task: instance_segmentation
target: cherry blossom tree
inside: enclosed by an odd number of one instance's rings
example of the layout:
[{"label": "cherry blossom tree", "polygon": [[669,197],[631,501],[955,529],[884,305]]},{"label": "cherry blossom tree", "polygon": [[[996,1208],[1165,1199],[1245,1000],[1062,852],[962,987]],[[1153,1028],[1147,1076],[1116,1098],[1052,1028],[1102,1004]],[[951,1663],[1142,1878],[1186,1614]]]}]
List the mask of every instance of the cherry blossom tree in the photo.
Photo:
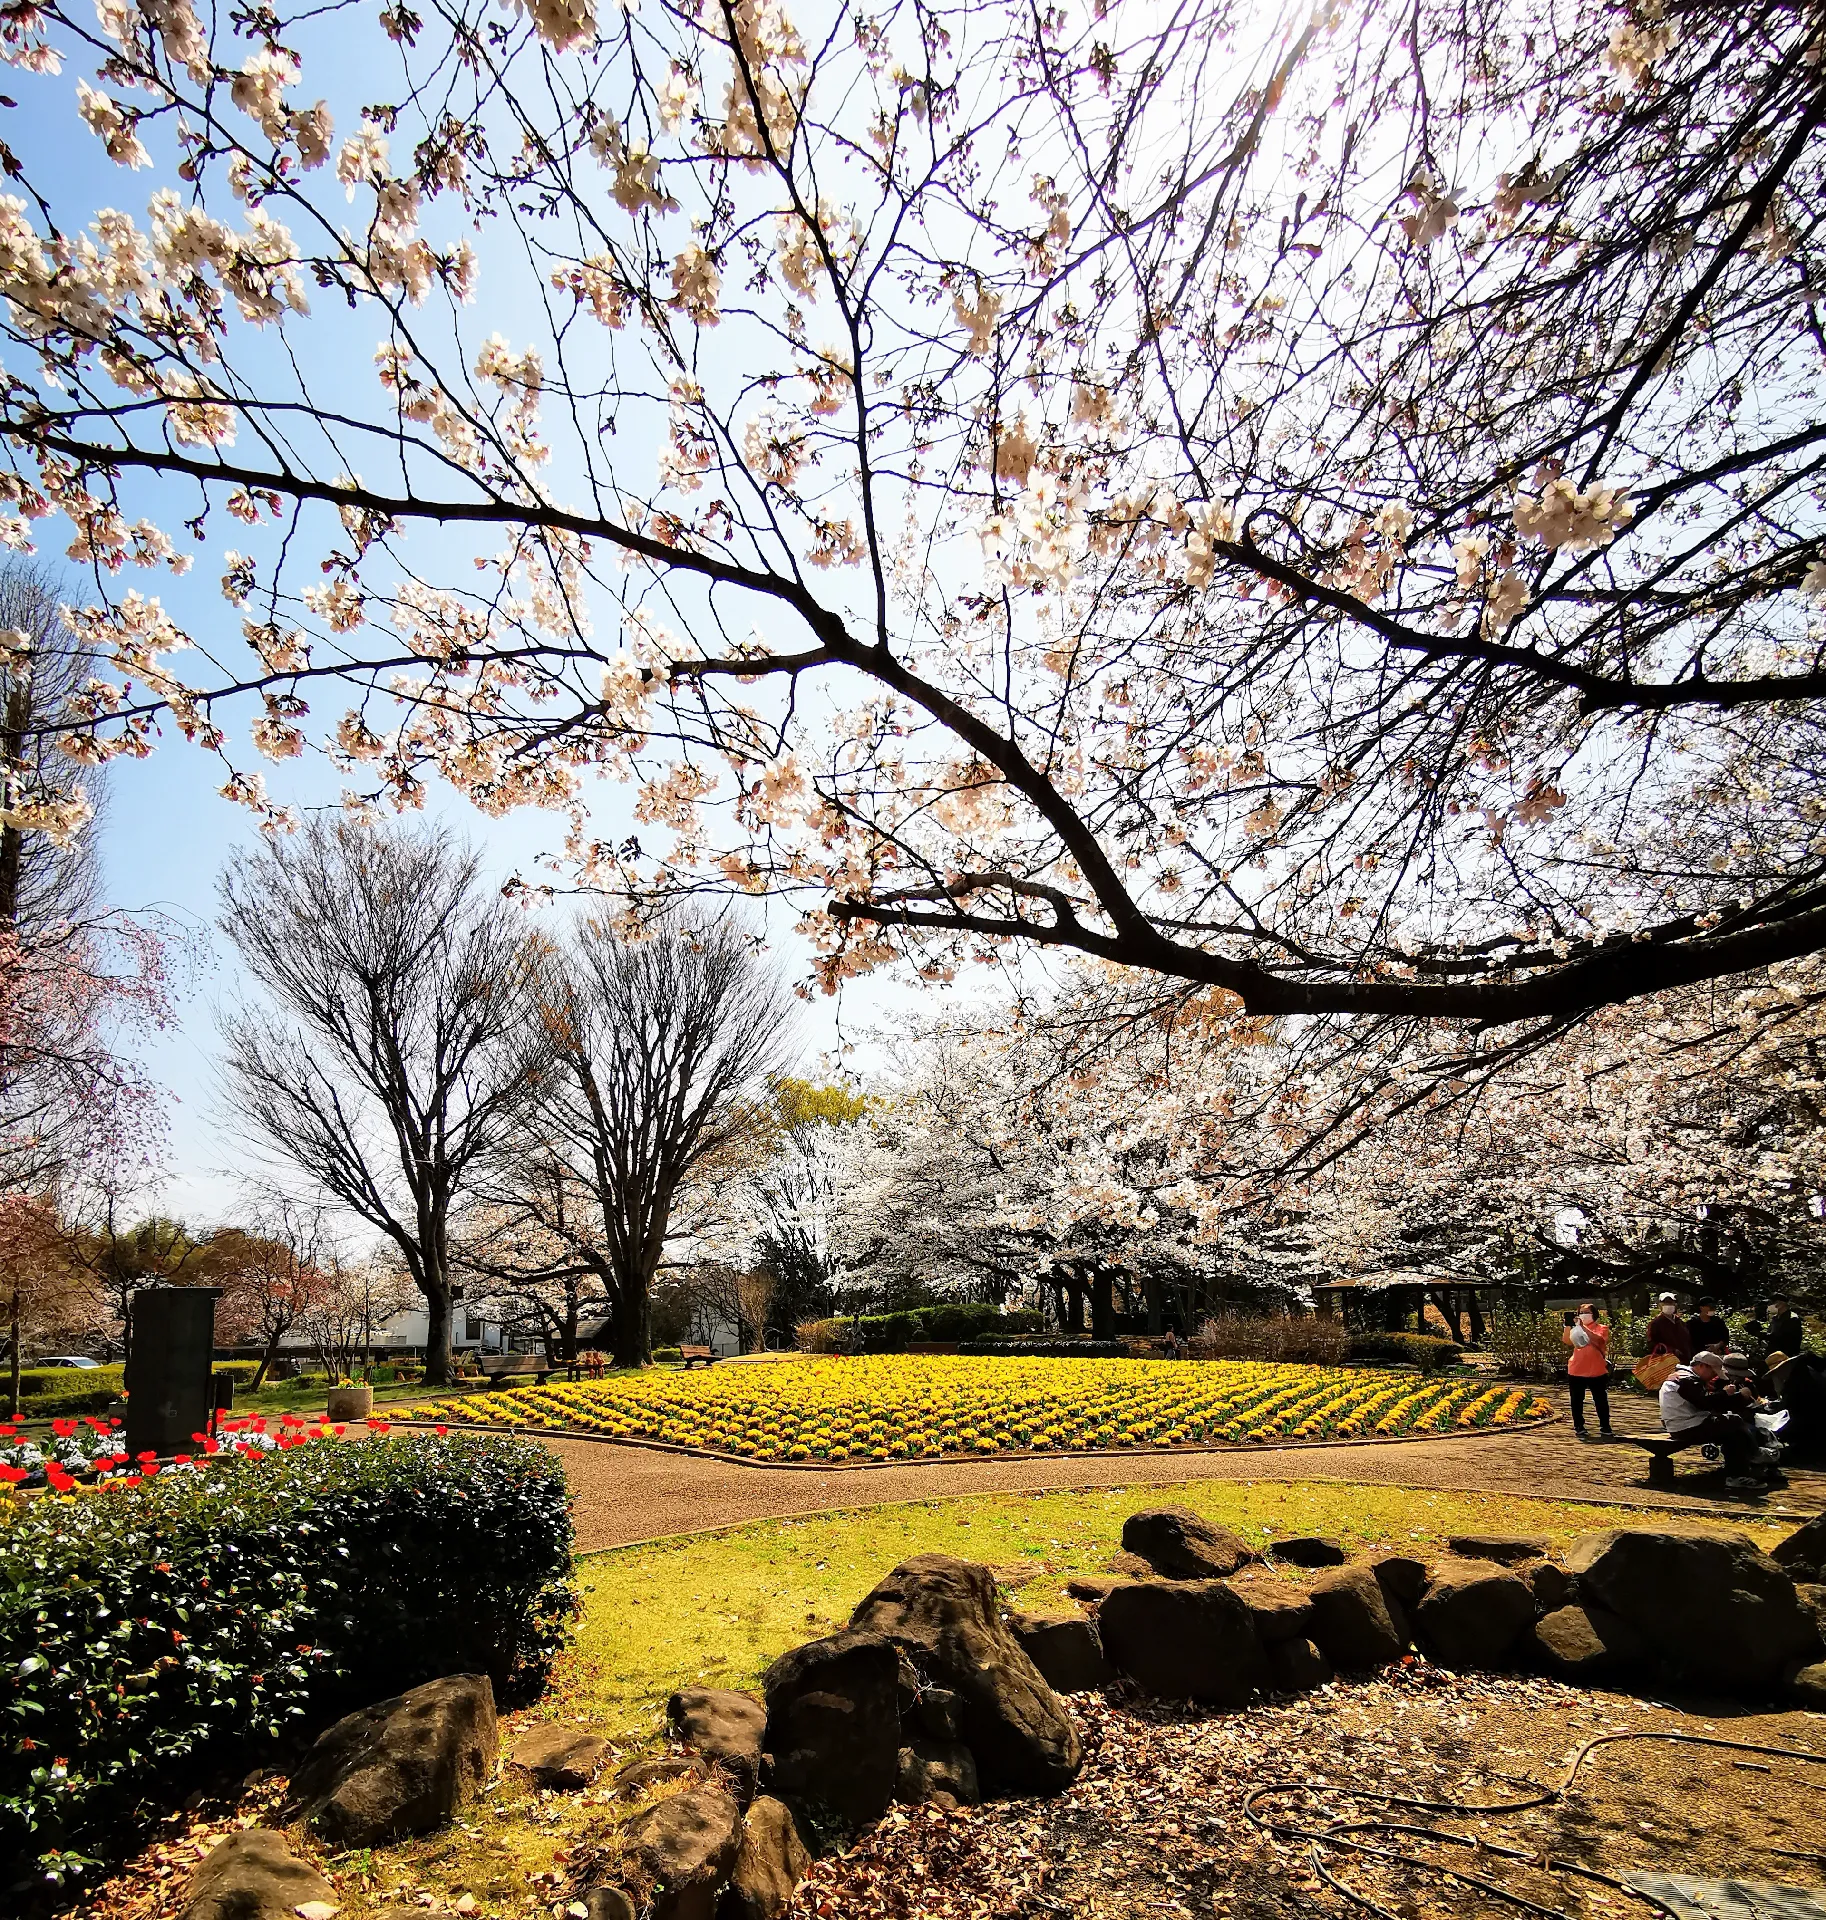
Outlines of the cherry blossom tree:
[{"label": "cherry blossom tree", "polygon": [[338,1255],[328,1239],[323,1215],[280,1194],[261,1207],[249,1225],[222,1227],[211,1236],[201,1268],[204,1280],[223,1289],[217,1316],[218,1339],[242,1339],[258,1343],[262,1353],[249,1390],[261,1388],[282,1341],[325,1301]]},{"label": "cherry blossom tree", "polygon": [[154,1096],[122,1045],[136,1032],[163,1024],[170,1010],[166,936],[157,918],[116,912],[103,901],[97,873],[98,775],[76,772],[58,750],[59,729],[68,722],[95,664],[84,647],[72,642],[57,616],[57,576],[15,557],[0,567],[0,946],[0,1189],[37,1195],[109,1178],[120,1165],[153,1157],[161,1119]]},{"label": "cherry blossom tree", "polygon": [[768,1102],[767,1126],[753,1145],[750,1168],[736,1198],[744,1226],[748,1262],[739,1275],[752,1297],[757,1274],[773,1276],[765,1311],[786,1327],[831,1313],[840,1267],[833,1237],[838,1192],[870,1119],[871,1101],[851,1086],[787,1075],[774,1081]]},{"label": "cherry blossom tree", "polygon": [[24,1341],[85,1326],[90,1300],[74,1262],[51,1195],[0,1194],[0,1323],[4,1328],[8,1363],[7,1417],[17,1419],[20,1412],[20,1379]]},{"label": "cherry blossom tree", "polygon": [[[1252,1015],[1541,1022],[1814,953],[1826,939],[1819,718],[1826,685],[1818,299],[1826,115],[1819,13],[1767,0],[1484,0],[1292,8],[907,4],[789,13],[780,0],[680,0],[615,15],[587,0],[231,11],[184,0],[39,0],[6,16],[3,42],[34,116],[0,206],[6,540],[63,542],[94,578],[68,620],[100,665],[60,743],[80,764],[146,752],[167,729],[224,758],[223,791],[277,818],[242,743],[280,762],[315,744],[345,768],[352,805],[415,805],[440,775],[488,810],[554,808],[575,881],[645,899],[707,885],[783,893],[800,903],[826,985],[902,954],[936,977],[1015,941],[1219,991]],[[76,199],[66,141],[93,138],[122,171],[114,206]],[[220,580],[229,615],[164,600],[155,576],[199,564]],[[636,832],[594,825],[590,779],[630,781]]]}]

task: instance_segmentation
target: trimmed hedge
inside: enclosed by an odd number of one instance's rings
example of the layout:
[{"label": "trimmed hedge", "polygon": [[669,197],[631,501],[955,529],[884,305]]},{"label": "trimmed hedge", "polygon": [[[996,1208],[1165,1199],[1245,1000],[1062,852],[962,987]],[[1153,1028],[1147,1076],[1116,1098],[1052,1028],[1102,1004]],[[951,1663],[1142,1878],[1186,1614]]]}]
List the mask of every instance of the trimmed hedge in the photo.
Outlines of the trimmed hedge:
[{"label": "trimmed hedge", "polygon": [[9,1736],[0,1746],[0,1862],[38,1860],[38,1872],[56,1879],[127,1836],[142,1815],[275,1740],[443,1673],[485,1671],[508,1697],[541,1685],[573,1619],[572,1534],[562,1468],[544,1448],[502,1434],[389,1435],[350,1445],[321,1439],[280,1452],[67,1497],[14,1502],[0,1514],[0,1686]]},{"label": "trimmed hedge", "polygon": [[1461,1364],[1463,1347],[1445,1338],[1404,1332],[1369,1332],[1352,1336],[1345,1356],[1347,1361],[1370,1360],[1388,1360],[1415,1366],[1423,1373],[1448,1369]]},{"label": "trimmed hedge", "polygon": [[[94,1368],[23,1368],[21,1374],[21,1418],[73,1417],[103,1412],[123,1395],[123,1368],[118,1364]],[[233,1378],[238,1389],[247,1387],[257,1370],[257,1363],[245,1361],[216,1362],[213,1373]],[[6,1377],[0,1373],[0,1410],[5,1407]]]},{"label": "trimmed hedge", "polygon": [[1131,1358],[1129,1347],[1121,1340],[1099,1341],[1086,1339],[1056,1338],[1052,1339],[977,1339],[960,1343],[959,1351],[961,1355],[984,1356],[1068,1358]]},{"label": "trimmed hedge", "polygon": [[651,1357],[654,1364],[677,1364],[682,1362],[682,1348],[675,1346],[654,1348]]},{"label": "trimmed hedge", "polygon": [[800,1332],[809,1333],[815,1351],[832,1351],[839,1341],[858,1336],[865,1353],[898,1353],[912,1344],[962,1342],[993,1336],[1010,1336],[1038,1331],[1044,1322],[1040,1313],[1023,1309],[1007,1311],[992,1305],[972,1303],[947,1303],[909,1311],[858,1316],[842,1316],[810,1324]]}]

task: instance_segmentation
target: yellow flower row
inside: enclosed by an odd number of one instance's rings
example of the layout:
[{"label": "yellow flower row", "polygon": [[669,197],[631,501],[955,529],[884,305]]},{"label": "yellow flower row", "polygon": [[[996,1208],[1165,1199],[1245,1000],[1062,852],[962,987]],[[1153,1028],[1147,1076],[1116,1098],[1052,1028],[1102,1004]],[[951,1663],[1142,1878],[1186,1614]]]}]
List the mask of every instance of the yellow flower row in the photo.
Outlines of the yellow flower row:
[{"label": "yellow flower row", "polygon": [[415,1408],[417,1417],[583,1430],[771,1461],[848,1461],[1349,1437],[1510,1424],[1545,1410],[1529,1392],[1382,1371],[1238,1361],[1200,1363],[1112,1360],[873,1356],[678,1372],[655,1371],[603,1381],[519,1388]]}]

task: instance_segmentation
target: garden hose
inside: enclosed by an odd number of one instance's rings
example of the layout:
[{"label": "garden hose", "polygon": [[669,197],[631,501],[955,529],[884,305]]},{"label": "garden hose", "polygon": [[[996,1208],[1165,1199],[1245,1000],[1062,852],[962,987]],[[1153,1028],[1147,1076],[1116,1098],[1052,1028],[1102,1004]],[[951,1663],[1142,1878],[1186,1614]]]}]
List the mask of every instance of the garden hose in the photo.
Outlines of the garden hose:
[{"label": "garden hose", "polygon": [[1598,1883],[1665,1913],[1662,1903],[1613,1876],[1539,1852],[1454,1833],[1418,1823],[1393,1820],[1337,1822],[1317,1830],[1259,1812],[1257,1802],[1282,1793],[1332,1794],[1389,1808],[1463,1818],[1513,1815],[1558,1802],[1567,1794],[1591,1755],[1605,1745],[1649,1740],[1694,1745],[1826,1765],[1826,1753],[1673,1730],[1642,1730],[1596,1734],[1577,1751],[1558,1787],[1537,1788],[1513,1800],[1479,1803],[1440,1800],[1301,1780],[1280,1780],[1253,1787],[1243,1800],[1243,1813],[1253,1826],[1279,1839],[1307,1842],[1317,1878],[1353,1904],[1383,1920],[1400,1918],[1348,1885],[1326,1866],[1324,1851],[1332,1848],[1434,1874],[1458,1885],[1475,1888],[1541,1920],[1574,1920],[1561,1909],[1545,1906],[1498,1883],[1392,1847],[1379,1847],[1350,1836],[1373,1834],[1403,1836],[1463,1848]]}]

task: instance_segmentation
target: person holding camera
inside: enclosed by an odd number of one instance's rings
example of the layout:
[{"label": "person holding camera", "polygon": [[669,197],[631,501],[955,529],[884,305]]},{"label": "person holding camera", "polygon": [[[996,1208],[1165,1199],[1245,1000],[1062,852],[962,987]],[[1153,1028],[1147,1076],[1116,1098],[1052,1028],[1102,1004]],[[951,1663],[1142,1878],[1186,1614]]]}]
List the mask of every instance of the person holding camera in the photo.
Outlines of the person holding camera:
[{"label": "person holding camera", "polygon": [[1575,1435],[1581,1440],[1591,1439],[1585,1424],[1585,1403],[1588,1392],[1597,1410],[1600,1439],[1612,1439],[1608,1390],[1610,1328],[1599,1320],[1595,1303],[1587,1301],[1566,1318],[1562,1341],[1570,1350],[1568,1361],[1568,1381],[1571,1397],[1571,1414]]}]

